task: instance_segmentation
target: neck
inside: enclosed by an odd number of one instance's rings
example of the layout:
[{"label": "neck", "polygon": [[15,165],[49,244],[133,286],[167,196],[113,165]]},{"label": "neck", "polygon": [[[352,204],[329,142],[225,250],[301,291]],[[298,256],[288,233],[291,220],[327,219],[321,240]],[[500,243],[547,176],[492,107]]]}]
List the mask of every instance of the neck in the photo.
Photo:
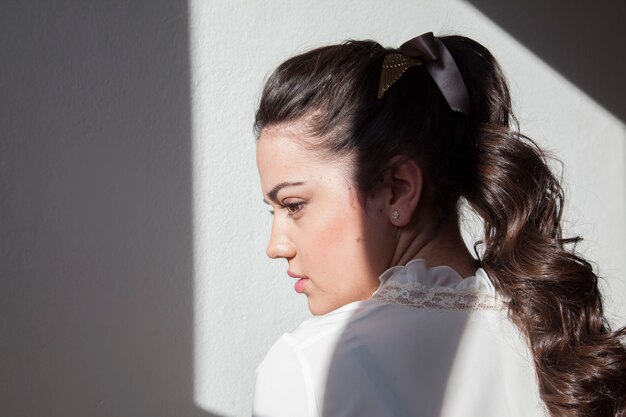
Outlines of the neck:
[{"label": "neck", "polygon": [[392,259],[392,265],[404,265],[414,259],[424,259],[429,267],[433,267],[445,265],[450,267],[463,277],[474,276],[476,268],[476,262],[463,241],[456,216],[452,216],[437,228],[435,224],[427,224],[408,226],[398,230],[396,250]]}]

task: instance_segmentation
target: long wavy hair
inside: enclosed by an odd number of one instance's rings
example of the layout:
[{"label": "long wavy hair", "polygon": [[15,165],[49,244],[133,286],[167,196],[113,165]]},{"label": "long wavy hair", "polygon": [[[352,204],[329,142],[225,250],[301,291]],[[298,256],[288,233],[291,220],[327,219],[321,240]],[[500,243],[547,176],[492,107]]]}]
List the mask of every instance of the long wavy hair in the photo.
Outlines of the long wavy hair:
[{"label": "long wavy hair", "polygon": [[626,350],[621,340],[626,330],[612,331],[604,317],[602,298],[598,288],[598,278],[589,262],[576,253],[573,246],[580,238],[563,238],[561,226],[564,195],[559,180],[548,167],[548,155],[530,139],[519,132],[512,111],[508,86],[499,65],[485,47],[466,37],[450,36],[439,38],[451,52],[460,70],[469,93],[471,112],[466,116],[452,111],[423,66],[412,67],[378,100],[377,91],[382,61],[386,55],[397,50],[383,47],[374,41],[352,41],[316,49],[289,59],[277,68],[266,83],[256,117],[255,128],[258,134],[267,126],[302,121],[309,133],[320,139],[312,146],[329,155],[353,155],[355,163],[354,181],[362,195],[373,189],[390,159],[399,154],[417,160],[425,175],[425,190],[435,202],[437,220],[441,223],[456,215],[463,200],[483,219],[484,237],[480,246],[480,264],[488,273],[498,292],[508,299],[509,316],[526,337],[534,360],[541,396],[552,416],[573,417],[613,416],[626,417]]}]

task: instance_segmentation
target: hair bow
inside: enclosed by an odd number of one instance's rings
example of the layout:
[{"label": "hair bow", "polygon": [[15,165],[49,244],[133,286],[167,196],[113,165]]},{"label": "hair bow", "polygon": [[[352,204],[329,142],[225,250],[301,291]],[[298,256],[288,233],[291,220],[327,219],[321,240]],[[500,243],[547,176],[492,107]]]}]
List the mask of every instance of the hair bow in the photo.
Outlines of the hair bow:
[{"label": "hair bow", "polygon": [[378,97],[382,97],[386,90],[400,78],[405,71],[412,66],[424,64],[427,70],[443,95],[451,109],[469,115],[469,96],[458,67],[451,54],[444,44],[429,31],[406,42],[399,47],[400,53],[393,53],[388,55],[383,62]]}]

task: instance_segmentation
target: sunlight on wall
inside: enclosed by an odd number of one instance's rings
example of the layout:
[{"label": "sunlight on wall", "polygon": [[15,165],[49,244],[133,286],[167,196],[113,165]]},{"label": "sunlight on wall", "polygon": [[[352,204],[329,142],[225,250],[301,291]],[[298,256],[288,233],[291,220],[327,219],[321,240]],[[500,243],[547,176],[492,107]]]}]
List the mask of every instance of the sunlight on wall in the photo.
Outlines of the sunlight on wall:
[{"label": "sunlight on wall", "polygon": [[207,411],[230,416],[249,416],[255,367],[276,338],[294,327],[308,315],[304,298],[293,294],[284,263],[267,260],[263,254],[271,219],[263,205],[255,167],[255,148],[252,130],[253,117],[263,80],[277,64],[294,53],[316,46],[349,38],[373,38],[386,45],[397,45],[424,32],[465,34],[486,45],[500,61],[511,82],[513,96],[522,129],[565,163],[565,181],[569,194],[567,217],[570,232],[583,234],[587,240],[580,248],[596,261],[610,288],[609,310],[617,322],[624,323],[626,299],[626,262],[622,255],[626,247],[626,172],[623,162],[626,152],[626,130],[623,123],[616,119],[467,3],[460,1],[397,1],[390,4],[372,0],[334,2],[329,0],[313,2],[262,2],[189,0],[192,84],[195,296],[195,402]]}]

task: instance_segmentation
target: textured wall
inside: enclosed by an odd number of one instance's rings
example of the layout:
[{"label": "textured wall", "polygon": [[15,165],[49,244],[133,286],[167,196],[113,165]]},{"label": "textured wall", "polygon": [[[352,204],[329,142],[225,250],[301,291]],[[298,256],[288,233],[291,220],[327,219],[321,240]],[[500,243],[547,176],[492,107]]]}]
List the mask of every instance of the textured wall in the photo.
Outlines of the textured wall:
[{"label": "textured wall", "polygon": [[[293,292],[292,283],[286,276],[286,263],[263,258],[271,220],[264,205],[256,173],[251,125],[262,82],[277,64],[294,53],[327,43],[353,38],[372,38],[388,45],[396,45],[427,30],[468,34],[487,45],[500,60],[510,78],[516,106],[523,128],[564,161],[566,182],[570,199],[568,214],[572,231],[583,233],[587,240],[582,248],[597,261],[611,288],[610,313],[620,313],[624,324],[626,293],[626,262],[623,256],[626,244],[626,171],[623,160],[626,155],[626,136],[624,124],[537,57],[502,28],[468,3],[457,1],[310,1],[290,2],[268,1],[256,3],[245,1],[213,2],[192,0],[190,4],[193,132],[196,306],[196,399],[203,408],[230,415],[247,415],[252,388],[253,370],[273,341],[283,332],[296,326],[307,314],[305,300]],[[584,50],[570,61],[571,65],[584,58]],[[574,37],[561,41],[575,49]],[[540,27],[529,25],[528,30],[540,31]]]},{"label": "textured wall", "polygon": [[208,417],[212,415],[196,406],[193,397],[193,275],[190,102],[189,94],[188,17],[186,1],[133,1],[99,2],[44,0],[40,1],[3,1],[0,5],[0,327],[0,415],[10,417],[79,416],[179,416]]},{"label": "textured wall", "polygon": [[[587,237],[581,249],[595,260],[606,281],[609,311],[615,323],[626,323],[626,168],[626,128],[614,101],[605,104],[588,83],[582,88],[560,75],[572,72],[549,66],[496,21],[484,17],[500,15],[459,0],[421,1],[230,1],[222,0],[93,2],[60,0],[22,2],[8,0],[0,4],[0,204],[0,414],[14,416],[249,416],[255,366],[275,339],[307,316],[305,299],[293,293],[284,262],[266,260],[264,250],[271,219],[263,202],[255,168],[252,119],[264,77],[285,57],[308,48],[349,38],[372,38],[393,46],[425,31],[466,33],[488,46],[500,60],[509,77],[522,128],[566,163],[565,180],[569,195],[568,230]],[[558,66],[574,66],[586,57],[576,46],[576,38],[563,35],[561,43],[575,52],[569,61],[559,53]],[[586,11],[587,32],[603,18]],[[538,39],[543,28],[530,21],[524,27]],[[489,8],[489,2],[476,2],[476,6]]]}]

